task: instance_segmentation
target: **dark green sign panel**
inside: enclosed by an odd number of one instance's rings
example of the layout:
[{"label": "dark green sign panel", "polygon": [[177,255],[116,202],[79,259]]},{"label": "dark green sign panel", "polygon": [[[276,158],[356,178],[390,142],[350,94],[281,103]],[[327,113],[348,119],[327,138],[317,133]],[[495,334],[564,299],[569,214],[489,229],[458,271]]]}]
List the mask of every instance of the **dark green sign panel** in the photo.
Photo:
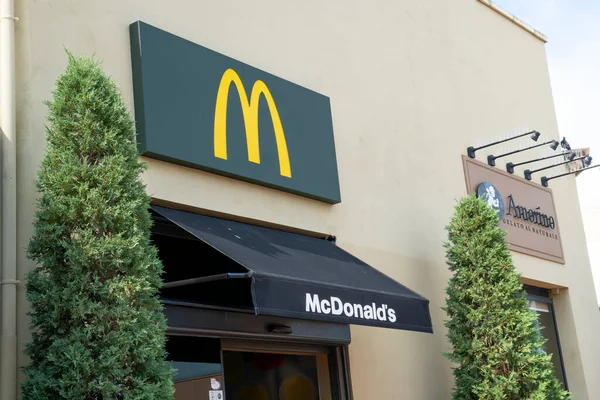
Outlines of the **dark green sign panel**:
[{"label": "dark green sign panel", "polygon": [[201,46],[141,22],[130,25],[135,108],[141,153],[146,156],[212,172],[293,193],[333,204],[341,202],[329,98]]}]

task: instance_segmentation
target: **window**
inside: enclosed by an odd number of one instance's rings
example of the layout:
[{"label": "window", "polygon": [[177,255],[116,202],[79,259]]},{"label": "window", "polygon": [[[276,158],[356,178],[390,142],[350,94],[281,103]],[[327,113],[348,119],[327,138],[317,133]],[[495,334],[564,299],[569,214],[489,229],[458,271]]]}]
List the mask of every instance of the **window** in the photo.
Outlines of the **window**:
[{"label": "window", "polygon": [[209,399],[209,395],[215,380],[222,386],[222,369],[220,349],[220,342],[218,339],[177,336],[169,336],[167,343],[167,350],[172,367],[176,372],[174,378],[174,383],[176,395],[175,400]]},{"label": "window", "polygon": [[552,300],[549,296],[547,289],[525,286],[529,303],[529,308],[537,313],[538,318],[536,326],[538,330],[546,340],[544,348],[538,350],[547,354],[552,354],[552,361],[556,378],[560,381],[565,389],[568,389],[561,351],[559,337]]}]

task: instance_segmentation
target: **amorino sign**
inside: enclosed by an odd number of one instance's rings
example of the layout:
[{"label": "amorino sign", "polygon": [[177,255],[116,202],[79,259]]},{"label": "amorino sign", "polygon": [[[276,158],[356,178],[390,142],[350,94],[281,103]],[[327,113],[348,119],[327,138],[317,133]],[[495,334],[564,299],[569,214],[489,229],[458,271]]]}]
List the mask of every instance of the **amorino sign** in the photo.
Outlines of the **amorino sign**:
[{"label": "amorino sign", "polygon": [[549,189],[473,159],[463,156],[463,164],[468,193],[474,193],[485,201],[498,213],[499,221],[499,226],[507,232],[506,240],[512,250],[556,262],[561,263],[565,262],[552,191]]},{"label": "amorino sign", "polygon": [[[554,217],[548,215],[538,211],[539,207],[535,210],[525,208],[527,207],[515,205],[514,200],[512,194],[508,196],[509,202],[509,206],[507,215],[511,215],[517,218],[530,222],[537,224],[545,228],[555,229],[556,225]],[[512,210],[513,214],[510,214]]]},{"label": "amorino sign", "polygon": [[145,156],[250,182],[333,204],[341,202],[330,102],[328,97],[310,90],[142,22],[137,21],[130,26],[135,112],[140,153]]}]

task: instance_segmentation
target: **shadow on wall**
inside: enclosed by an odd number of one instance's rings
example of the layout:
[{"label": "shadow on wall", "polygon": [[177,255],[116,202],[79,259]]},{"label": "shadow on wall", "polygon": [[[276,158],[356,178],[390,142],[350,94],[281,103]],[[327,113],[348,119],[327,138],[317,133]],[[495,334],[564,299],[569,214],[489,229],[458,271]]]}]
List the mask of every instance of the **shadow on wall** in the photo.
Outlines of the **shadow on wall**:
[{"label": "shadow on wall", "polygon": [[573,399],[585,398],[589,398],[586,388],[584,370],[579,356],[580,352],[575,323],[573,316],[573,311],[570,297],[571,295],[570,291],[566,289],[559,294],[552,296],[556,317],[564,365],[568,383]]},{"label": "shadow on wall", "polygon": [[[445,328],[442,324],[446,313],[441,309],[445,300],[445,290],[450,274],[438,256],[436,261],[404,257],[397,254],[358,246],[346,246],[339,244],[371,265],[430,300],[430,309],[433,325],[434,335],[397,330],[373,328],[368,329],[358,326],[352,326],[352,342],[350,346],[350,352],[353,387],[356,398],[371,398],[373,394],[373,382],[393,381],[397,384],[380,390],[402,390],[402,394],[407,398],[439,399],[448,397],[453,384],[451,364],[441,353],[448,351]],[[398,398],[398,392],[378,393],[378,398]]]}]

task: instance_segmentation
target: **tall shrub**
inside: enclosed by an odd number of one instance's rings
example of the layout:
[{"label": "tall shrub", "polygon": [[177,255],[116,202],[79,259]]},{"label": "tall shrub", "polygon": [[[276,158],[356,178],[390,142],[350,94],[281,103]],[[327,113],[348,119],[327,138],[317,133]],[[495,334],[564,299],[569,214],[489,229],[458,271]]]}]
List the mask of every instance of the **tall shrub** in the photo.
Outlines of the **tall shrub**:
[{"label": "tall shrub", "polygon": [[103,72],[99,64],[91,59],[76,58],[69,54],[66,72],[58,78],[52,100],[48,102],[47,151],[38,175],[37,186],[41,194],[35,220],[35,232],[29,244],[28,254],[39,266],[28,274],[26,290],[31,307],[32,340],[25,349],[31,360],[25,371],[27,378],[22,387],[24,400],[73,399],[171,399],[173,395],[171,368],[165,360],[165,321],[157,295],[161,282],[162,266],[150,241],[149,199],[140,175],[145,166],[138,159],[133,122],[115,84]]},{"label": "tall shrub", "polygon": [[457,365],[454,370],[455,384],[453,400],[545,400],[568,399],[568,394],[561,387],[554,375],[550,356],[541,351],[544,341],[534,325],[537,317],[533,311],[529,310],[519,275],[513,266],[510,253],[504,238],[505,232],[497,226],[498,220],[497,212],[480,199],[473,196],[460,200],[448,228],[448,241],[445,245],[448,265],[453,274],[446,291],[447,295],[446,303],[448,338],[454,350],[446,356]]}]

